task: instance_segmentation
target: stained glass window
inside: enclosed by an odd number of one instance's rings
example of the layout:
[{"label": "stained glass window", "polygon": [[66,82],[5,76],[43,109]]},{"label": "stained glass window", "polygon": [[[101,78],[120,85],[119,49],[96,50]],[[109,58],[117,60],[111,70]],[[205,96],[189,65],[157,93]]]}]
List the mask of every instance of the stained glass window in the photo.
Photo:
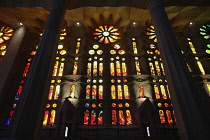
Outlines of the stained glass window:
[{"label": "stained glass window", "polygon": [[139,96],[140,98],[144,98],[144,89],[142,84],[139,84]]},{"label": "stained glass window", "polygon": [[2,57],[6,54],[7,44],[8,44],[8,40],[10,40],[13,34],[13,29],[9,27],[3,26],[2,26],[0,30],[0,63],[2,61]]},{"label": "stained glass window", "polygon": [[115,27],[113,26],[103,25],[105,26],[98,26],[100,27],[96,28],[94,34],[93,32],[94,38],[94,39],[98,40],[98,42],[106,44],[116,42],[116,40],[120,39],[120,33],[119,33],[117,28],[113,28]]},{"label": "stained glass window", "polygon": [[76,97],[75,96],[76,85],[74,84],[72,84],[70,88],[70,97],[72,98]]},{"label": "stained glass window", "polygon": [[155,33],[155,29],[153,25],[151,25],[151,26],[147,28],[146,36],[147,34],[148,36],[148,38],[154,40],[152,41],[157,42],[156,34]]},{"label": "stained glass window", "polygon": [[204,39],[208,40],[207,44],[206,53],[209,54],[210,54],[210,40],[209,42],[210,34],[210,24],[205,24],[201,26],[200,29],[200,33],[203,37]]}]

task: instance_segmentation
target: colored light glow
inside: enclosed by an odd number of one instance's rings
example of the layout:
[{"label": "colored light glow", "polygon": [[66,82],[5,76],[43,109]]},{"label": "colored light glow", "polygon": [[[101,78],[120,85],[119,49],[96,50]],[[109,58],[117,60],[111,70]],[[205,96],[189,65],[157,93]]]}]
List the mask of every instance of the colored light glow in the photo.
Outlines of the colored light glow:
[{"label": "colored light glow", "polygon": [[107,44],[114,42],[118,39],[120,39],[120,33],[116,31],[118,31],[118,29],[117,29],[112,26],[104,25],[105,26],[100,26],[97,28],[96,28],[94,33],[92,34],[96,37],[93,37],[98,40],[98,42],[102,43]]}]

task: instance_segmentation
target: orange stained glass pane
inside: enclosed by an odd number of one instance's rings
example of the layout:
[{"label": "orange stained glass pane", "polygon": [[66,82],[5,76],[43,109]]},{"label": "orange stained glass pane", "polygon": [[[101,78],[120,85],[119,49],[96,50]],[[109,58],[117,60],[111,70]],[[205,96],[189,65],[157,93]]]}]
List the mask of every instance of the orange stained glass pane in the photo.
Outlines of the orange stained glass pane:
[{"label": "orange stained glass pane", "polygon": [[168,110],[166,110],[166,114],[167,118],[169,124],[173,124],[173,121],[171,116],[171,112]]},{"label": "orange stained glass pane", "polygon": [[160,85],[161,93],[162,93],[162,97],[163,99],[167,99],[167,97],[164,85]]},{"label": "orange stained glass pane", "polygon": [[60,94],[60,85],[57,85],[55,90],[54,99],[58,99]]},{"label": "orange stained glass pane", "polygon": [[118,94],[118,99],[123,99],[122,94],[122,89],[121,85],[119,85],[117,86]]},{"label": "orange stained glass pane", "polygon": [[162,70],[163,75],[165,75],[164,66],[163,68],[163,63],[161,61],[160,65]]},{"label": "orange stained glass pane", "polygon": [[91,68],[92,64],[90,63],[88,63],[87,70],[87,76],[91,76]]},{"label": "orange stained glass pane", "polygon": [[160,99],[160,95],[158,86],[156,85],[154,85],[154,88],[156,99]]},{"label": "orange stained glass pane", "polygon": [[171,98],[170,95],[170,93],[168,85],[166,85],[166,88],[169,98]]},{"label": "orange stained glass pane", "polygon": [[131,125],[132,124],[132,120],[130,112],[130,110],[126,110],[126,123],[127,125]]},{"label": "orange stained glass pane", "polygon": [[54,86],[52,85],[50,85],[50,87],[48,95],[48,100],[52,100],[52,98],[54,90]]},{"label": "orange stained glass pane", "polygon": [[44,114],[44,116],[43,125],[47,125],[49,115],[49,111],[47,109]]},{"label": "orange stained glass pane", "polygon": [[111,97],[112,99],[116,99],[116,92],[115,85],[112,85],[111,88]]},{"label": "orange stained glass pane", "polygon": [[27,76],[30,66],[30,63],[27,63],[22,76],[25,77]]},{"label": "orange stained glass pane", "polygon": [[151,75],[155,75],[155,72],[154,67],[152,62],[149,62],[150,69]]},{"label": "orange stained glass pane", "polygon": [[161,74],[160,70],[159,63],[158,61],[155,61],[155,65],[158,77],[159,76],[161,76]]},{"label": "orange stained glass pane", "polygon": [[98,94],[99,98],[99,99],[103,99],[103,86],[101,85],[99,85],[99,96]]},{"label": "orange stained glass pane", "polygon": [[115,76],[115,74],[114,63],[110,63],[110,74],[111,76]]},{"label": "orange stained glass pane", "polygon": [[76,97],[75,96],[76,85],[74,84],[72,84],[70,88],[70,97],[72,98]]},{"label": "orange stained glass pane", "polygon": [[91,125],[96,125],[96,111],[94,110],[92,110],[91,115]]},{"label": "orange stained glass pane", "polygon": [[103,63],[99,63],[99,76],[103,76]]},{"label": "orange stained glass pane", "polygon": [[120,62],[118,61],[116,61],[116,74],[117,76],[121,76],[121,69]]},{"label": "orange stained glass pane", "polygon": [[78,66],[78,62],[74,62],[73,71],[73,75],[77,75]]},{"label": "orange stained glass pane", "polygon": [[104,111],[100,110],[98,116],[98,125],[102,125],[103,123],[103,112]]},{"label": "orange stained glass pane", "polygon": [[125,63],[123,61],[122,66],[122,74],[123,76],[127,76],[127,68]]},{"label": "orange stained glass pane", "polygon": [[124,95],[125,99],[130,99],[130,94],[129,93],[128,86],[126,85],[124,85]]},{"label": "orange stained glass pane", "polygon": [[89,111],[87,109],[84,114],[84,120],[83,124],[86,125],[90,124],[89,123]]},{"label": "orange stained glass pane", "polygon": [[197,63],[202,75],[205,75],[205,72],[203,67],[200,61],[197,61]]},{"label": "orange stained glass pane", "polygon": [[64,63],[61,63],[60,66],[58,76],[62,76],[63,75]]},{"label": "orange stained glass pane", "polygon": [[117,117],[116,110],[112,110],[112,124],[116,125],[117,123]]},{"label": "orange stained glass pane", "polygon": [[161,123],[166,123],[164,114],[163,110],[159,110],[159,115]]},{"label": "orange stained glass pane", "polygon": [[139,97],[144,98],[144,89],[142,84],[139,84]]},{"label": "orange stained glass pane", "polygon": [[96,99],[97,90],[97,86],[95,85],[93,85],[92,88],[92,99]]},{"label": "orange stained glass pane", "polygon": [[141,75],[140,67],[139,62],[135,62],[137,75]]},{"label": "orange stained glass pane", "polygon": [[124,115],[122,110],[119,110],[119,124],[121,125],[125,125],[125,120]]},{"label": "orange stained glass pane", "polygon": [[97,63],[98,65],[97,61],[94,61],[93,64],[93,76],[97,76]]},{"label": "orange stained glass pane", "polygon": [[90,85],[87,85],[86,88],[86,99],[90,99]]},{"label": "orange stained glass pane", "polygon": [[76,49],[76,54],[80,53],[79,52],[80,46],[80,42],[77,42]]},{"label": "orange stained glass pane", "polygon": [[53,76],[57,76],[58,67],[59,63],[57,60],[54,65],[54,69],[52,75]]},{"label": "orange stained glass pane", "polygon": [[55,123],[55,119],[56,111],[54,110],[52,110],[50,115],[50,119],[49,124],[54,124]]}]

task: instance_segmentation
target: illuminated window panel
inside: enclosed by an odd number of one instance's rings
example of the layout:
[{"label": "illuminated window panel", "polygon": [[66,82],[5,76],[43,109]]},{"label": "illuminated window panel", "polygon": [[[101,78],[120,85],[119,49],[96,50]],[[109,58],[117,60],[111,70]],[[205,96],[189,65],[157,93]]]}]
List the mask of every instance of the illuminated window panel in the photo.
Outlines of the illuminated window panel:
[{"label": "illuminated window panel", "polygon": [[139,84],[139,96],[140,98],[144,98],[144,89],[142,84]]},{"label": "illuminated window panel", "polygon": [[210,84],[207,84],[207,88],[209,93],[210,93]]},{"label": "illuminated window panel", "polygon": [[210,46],[209,42],[210,34],[210,24],[205,24],[201,26],[200,29],[200,33],[203,37],[203,38],[208,40],[207,48],[206,49],[206,53],[209,54],[210,54]]},{"label": "illuminated window panel", "polygon": [[84,120],[83,124],[86,125],[90,124],[89,123],[89,111],[87,109],[84,113]]},{"label": "illuminated window panel", "polygon": [[154,88],[156,99],[160,99],[160,95],[158,86],[156,85],[154,85]]},{"label": "illuminated window panel", "polygon": [[137,75],[141,75],[140,66],[139,62],[135,62],[136,69]]},{"label": "illuminated window panel", "polygon": [[70,96],[71,98],[75,98],[76,85],[74,84],[72,84],[70,88]]},{"label": "illuminated window panel", "polygon": [[167,118],[169,124],[173,124],[172,115],[171,117],[171,112],[168,110],[166,110],[166,114]]},{"label": "illuminated window panel", "polygon": [[92,64],[90,63],[88,63],[87,68],[87,76],[91,76],[91,68]]},{"label": "illuminated window panel", "polygon": [[163,75],[165,75],[165,72],[162,61],[160,64],[162,71]]},{"label": "illuminated window panel", "polygon": [[26,77],[27,75],[30,67],[30,63],[27,63],[24,69],[23,75],[21,76]]},{"label": "illuminated window panel", "polygon": [[147,30],[146,35],[147,35],[149,39],[154,40],[152,41],[157,42],[156,34],[155,31],[154,26],[151,25],[148,29],[147,27]]},{"label": "illuminated window panel", "polygon": [[76,47],[76,52],[74,53],[78,54],[80,49],[80,42],[79,41],[81,40],[78,40]]},{"label": "illuminated window panel", "polygon": [[138,54],[136,42],[132,42],[133,48],[133,50],[134,54]]},{"label": "illuminated window panel", "polygon": [[93,110],[91,112],[91,125],[96,125],[96,112],[97,111]]},{"label": "illuminated window panel", "polygon": [[104,25],[105,26],[100,26],[97,28],[95,30],[93,34],[94,35],[94,39],[98,40],[98,42],[106,44],[112,43],[117,41],[116,40],[120,39],[120,33],[116,31],[118,31],[118,29],[117,29],[112,26]]},{"label": "illuminated window panel", "polygon": [[160,121],[162,124],[166,123],[164,112],[163,110],[159,110],[159,113]]},{"label": "illuminated window panel", "polygon": [[151,75],[155,75],[155,73],[154,66],[152,62],[149,62],[149,64]]},{"label": "illuminated window panel", "polygon": [[126,85],[124,85],[124,98],[126,99],[130,99],[130,94],[129,93],[128,86]]},{"label": "illuminated window panel", "polygon": [[116,61],[116,74],[117,76],[121,76],[121,66],[119,61]]},{"label": "illuminated window panel", "polygon": [[163,99],[167,99],[167,97],[164,85],[160,85],[161,93],[162,93],[162,97]]},{"label": "illuminated window panel", "polygon": [[98,94],[99,92],[98,97],[99,99],[103,99],[103,85],[99,85],[99,90]]},{"label": "illuminated window panel", "polygon": [[97,76],[97,66],[98,62],[96,61],[94,61],[93,64],[93,76]]},{"label": "illuminated window panel", "polygon": [[60,85],[56,85],[54,97],[55,100],[59,98],[60,92]]},{"label": "illuminated window panel", "polygon": [[120,85],[117,86],[118,99],[123,99],[123,95],[122,86]]},{"label": "illuminated window panel", "polygon": [[205,71],[201,63],[202,62],[200,62],[198,57],[195,57],[196,61],[197,59],[197,64],[199,68],[202,75],[205,75]]},{"label": "illuminated window panel", "polygon": [[99,63],[99,76],[103,76],[103,63]]},{"label": "illuminated window panel", "polygon": [[123,110],[119,110],[119,124],[121,125],[125,125],[125,119],[124,115]]},{"label": "illuminated window panel", "polygon": [[57,76],[58,68],[59,62],[57,60],[54,65],[54,67],[53,71],[52,76]]},{"label": "illuminated window panel", "polygon": [[112,124],[115,125],[117,124],[117,114],[116,110],[112,110]]},{"label": "illuminated window panel", "polygon": [[197,54],[196,50],[195,49],[193,44],[192,43],[188,37],[188,43],[190,47],[193,54]]},{"label": "illuminated window panel", "polygon": [[54,124],[55,123],[55,119],[56,111],[55,110],[51,110],[50,117],[49,124]]},{"label": "illuminated window panel", "polygon": [[189,71],[190,72],[192,72],[192,70],[189,64],[187,62],[186,64]]},{"label": "illuminated window panel", "polygon": [[110,63],[110,74],[111,76],[115,76],[115,72],[114,63]]},{"label": "illuminated window panel", "polygon": [[61,63],[59,69],[58,77],[59,76],[63,76],[64,63]]},{"label": "illuminated window panel", "polygon": [[103,112],[104,111],[100,110],[98,116],[98,125],[102,125],[103,123]]},{"label": "illuminated window panel", "polygon": [[47,109],[44,114],[44,116],[43,125],[47,125],[48,124],[49,112]]},{"label": "illuminated window panel", "polygon": [[111,88],[111,97],[112,99],[116,99],[116,90],[115,85],[112,85]]},{"label": "illuminated window panel", "polygon": [[7,40],[9,40],[13,34],[13,29],[9,27],[3,26],[2,26],[0,30],[0,44]]},{"label": "illuminated window panel", "polygon": [[50,85],[50,87],[48,95],[48,100],[52,100],[53,95],[54,91],[54,86],[52,85]]},{"label": "illuminated window panel", "polygon": [[122,76],[127,76],[127,70],[126,63],[123,62],[122,65]]},{"label": "illuminated window panel", "polygon": [[92,99],[96,99],[97,91],[97,87],[98,86],[94,85],[92,87]]},{"label": "illuminated window panel", "polygon": [[131,125],[132,124],[132,120],[130,110],[126,110],[126,123],[127,125]]},{"label": "illuminated window panel", "polygon": [[170,95],[170,93],[168,85],[166,85],[166,88],[169,98],[171,98]]},{"label": "illuminated window panel", "polygon": [[161,76],[161,70],[160,72],[159,62],[157,61],[155,61],[155,65],[157,74],[159,76]]},{"label": "illuminated window panel", "polygon": [[86,88],[86,99],[90,99],[90,85],[87,85]]},{"label": "illuminated window panel", "polygon": [[73,75],[77,75],[78,73],[78,62],[74,62],[73,71]]}]

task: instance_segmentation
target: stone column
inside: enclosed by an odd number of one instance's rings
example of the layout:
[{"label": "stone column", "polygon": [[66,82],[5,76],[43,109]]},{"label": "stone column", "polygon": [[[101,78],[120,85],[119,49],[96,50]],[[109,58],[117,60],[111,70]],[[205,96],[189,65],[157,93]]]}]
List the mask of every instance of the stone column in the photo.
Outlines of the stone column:
[{"label": "stone column", "polygon": [[0,64],[0,82],[0,103],[2,102],[4,98],[3,99],[4,93],[3,95],[2,91],[9,76],[11,70],[16,58],[20,47],[24,36],[26,31],[26,28],[24,26],[20,26],[20,24],[15,31],[15,32],[7,48],[7,51],[4,57],[3,56],[3,60]]},{"label": "stone column", "polygon": [[47,101],[47,94],[49,89],[50,77],[52,73],[53,66],[53,62],[55,58],[58,42],[58,40],[65,11],[66,5],[67,0],[53,0],[53,4],[46,24],[43,35],[40,41],[38,49],[33,61],[30,69],[18,104],[8,132],[8,136],[18,139],[25,139],[30,140],[35,139],[39,139],[41,129],[45,106]]},{"label": "stone column", "polygon": [[160,50],[166,74],[166,78],[168,82],[171,94],[173,106],[175,111],[176,117],[180,138],[183,140],[191,139],[189,140],[200,139],[209,139],[208,135],[207,128],[204,116],[200,109],[201,107],[198,99],[199,99],[198,95],[194,87],[194,84],[191,77],[184,60],[177,42],[172,30],[166,13],[162,4],[161,0],[146,0],[148,8],[150,12],[155,29],[158,41],[159,50]]}]

